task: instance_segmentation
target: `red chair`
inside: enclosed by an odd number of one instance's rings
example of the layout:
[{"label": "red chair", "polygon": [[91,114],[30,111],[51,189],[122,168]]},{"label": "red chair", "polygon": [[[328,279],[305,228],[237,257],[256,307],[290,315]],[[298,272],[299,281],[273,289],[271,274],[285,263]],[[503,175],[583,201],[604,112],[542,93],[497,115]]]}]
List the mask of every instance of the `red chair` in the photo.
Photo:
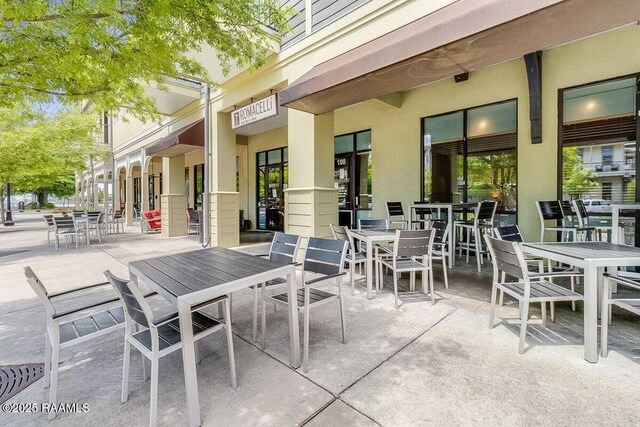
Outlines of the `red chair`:
[{"label": "red chair", "polygon": [[161,214],[160,210],[154,210],[150,211],[146,211],[142,212],[141,220],[141,232],[147,234],[151,232],[159,232],[161,229]]}]

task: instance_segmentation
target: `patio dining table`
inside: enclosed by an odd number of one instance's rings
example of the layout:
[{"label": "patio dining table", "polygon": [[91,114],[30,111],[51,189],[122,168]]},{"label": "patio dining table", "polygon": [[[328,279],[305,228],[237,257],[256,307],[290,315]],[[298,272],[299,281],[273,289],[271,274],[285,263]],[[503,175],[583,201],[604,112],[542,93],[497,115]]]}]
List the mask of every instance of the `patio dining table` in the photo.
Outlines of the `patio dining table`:
[{"label": "patio dining table", "polygon": [[[583,269],[584,273],[584,359],[595,364],[598,360],[598,347],[597,332],[598,310],[600,306],[597,301],[602,297],[602,276],[605,268],[640,265],[640,248],[605,242],[554,242],[550,243],[523,243],[522,248],[525,253],[549,259]],[[601,321],[608,321],[604,317]]]},{"label": "patio dining table", "polygon": [[396,233],[396,229],[365,229],[359,230],[354,228],[351,232],[354,238],[358,239],[366,244],[366,272],[367,294],[368,299],[373,299],[373,245],[376,243],[388,243],[395,240]]},{"label": "patio dining table", "polygon": [[478,203],[467,203],[463,202],[453,203],[434,203],[427,202],[423,203],[415,203],[410,205],[411,215],[411,222],[415,221],[416,210],[421,209],[430,209],[438,211],[438,217],[440,217],[440,210],[447,210],[447,223],[450,224],[450,231],[448,235],[448,245],[449,249],[448,260],[448,266],[451,270],[455,264],[455,250],[454,252],[455,234],[453,224],[453,215],[455,210],[466,209],[470,209],[476,207]]},{"label": "patio dining table", "polygon": [[[133,282],[141,279],[178,309],[183,347],[183,360],[189,422],[190,426],[201,426],[199,398],[196,371],[195,352],[191,317],[193,307],[230,293],[277,278],[286,276],[289,301],[295,301],[297,293],[295,265],[281,263],[228,249],[217,247],[135,261],[128,265]],[[288,304],[290,343],[290,365],[294,368],[300,367],[300,356],[298,312],[293,304]]]}]

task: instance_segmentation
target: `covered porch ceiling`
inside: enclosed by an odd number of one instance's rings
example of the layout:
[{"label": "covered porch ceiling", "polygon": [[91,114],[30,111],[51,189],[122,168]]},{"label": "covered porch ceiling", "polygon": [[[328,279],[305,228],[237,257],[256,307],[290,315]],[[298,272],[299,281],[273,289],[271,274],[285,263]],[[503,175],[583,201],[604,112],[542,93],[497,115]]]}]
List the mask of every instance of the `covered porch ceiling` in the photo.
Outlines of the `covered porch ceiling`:
[{"label": "covered porch ceiling", "polygon": [[362,45],[337,57],[318,65],[279,93],[281,105],[317,115],[395,92],[408,90],[426,84],[523,56],[528,53],[546,49],[614,28],[637,22],[640,17],[640,2],[636,0],[613,0],[603,1],[581,0],[460,0],[383,36]]},{"label": "covered porch ceiling", "polygon": [[177,111],[185,107],[196,100],[200,99],[200,94],[201,88],[199,83],[186,79],[177,79],[165,77],[164,85],[167,87],[167,91],[161,90],[155,85],[146,86],[145,90],[146,94],[155,100],[159,111],[165,115],[171,115]]}]

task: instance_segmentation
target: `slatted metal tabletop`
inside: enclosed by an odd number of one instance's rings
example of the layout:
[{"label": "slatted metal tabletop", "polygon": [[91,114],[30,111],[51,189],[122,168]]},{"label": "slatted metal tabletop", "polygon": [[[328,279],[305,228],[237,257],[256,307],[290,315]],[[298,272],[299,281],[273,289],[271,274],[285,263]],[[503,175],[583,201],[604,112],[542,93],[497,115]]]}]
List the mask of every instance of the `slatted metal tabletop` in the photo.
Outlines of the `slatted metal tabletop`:
[{"label": "slatted metal tabletop", "polygon": [[584,273],[584,343],[585,359],[590,362],[598,362],[598,357],[597,323],[600,306],[597,302],[601,299],[602,291],[602,277],[605,268],[610,268],[640,265],[640,248],[612,243],[604,242],[552,242],[550,243],[526,243],[522,245],[523,251],[532,255],[542,257],[583,269]]},{"label": "slatted metal tabletop", "polygon": [[[296,301],[297,289],[294,265],[281,263],[235,251],[217,247],[131,262],[129,268],[133,281],[140,279],[178,308],[183,346],[183,359],[189,419],[189,425],[197,426],[201,424],[200,416],[191,312],[193,306],[210,301],[218,297],[274,279],[286,276],[288,284],[288,296],[290,301]],[[290,363],[293,368],[300,367],[298,312],[294,304],[289,304]]]},{"label": "slatted metal tabletop", "polygon": [[364,229],[362,230],[351,230],[353,237],[361,241],[366,243],[366,252],[367,256],[366,269],[367,293],[367,299],[373,299],[373,244],[376,242],[392,242],[395,238],[396,230],[392,229]]}]

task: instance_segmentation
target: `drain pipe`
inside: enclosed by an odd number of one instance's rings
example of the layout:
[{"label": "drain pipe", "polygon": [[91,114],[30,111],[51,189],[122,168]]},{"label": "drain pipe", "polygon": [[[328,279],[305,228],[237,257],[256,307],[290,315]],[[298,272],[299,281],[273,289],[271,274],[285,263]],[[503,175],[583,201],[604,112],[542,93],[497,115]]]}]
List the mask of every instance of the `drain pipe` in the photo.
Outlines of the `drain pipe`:
[{"label": "drain pipe", "polygon": [[203,237],[202,246],[207,248],[210,244],[210,229],[209,225],[210,217],[210,211],[209,194],[210,190],[209,185],[210,155],[211,157],[210,148],[210,87],[208,83],[204,83],[204,151],[203,184],[204,189],[203,200],[203,221],[202,225],[203,229]]}]

